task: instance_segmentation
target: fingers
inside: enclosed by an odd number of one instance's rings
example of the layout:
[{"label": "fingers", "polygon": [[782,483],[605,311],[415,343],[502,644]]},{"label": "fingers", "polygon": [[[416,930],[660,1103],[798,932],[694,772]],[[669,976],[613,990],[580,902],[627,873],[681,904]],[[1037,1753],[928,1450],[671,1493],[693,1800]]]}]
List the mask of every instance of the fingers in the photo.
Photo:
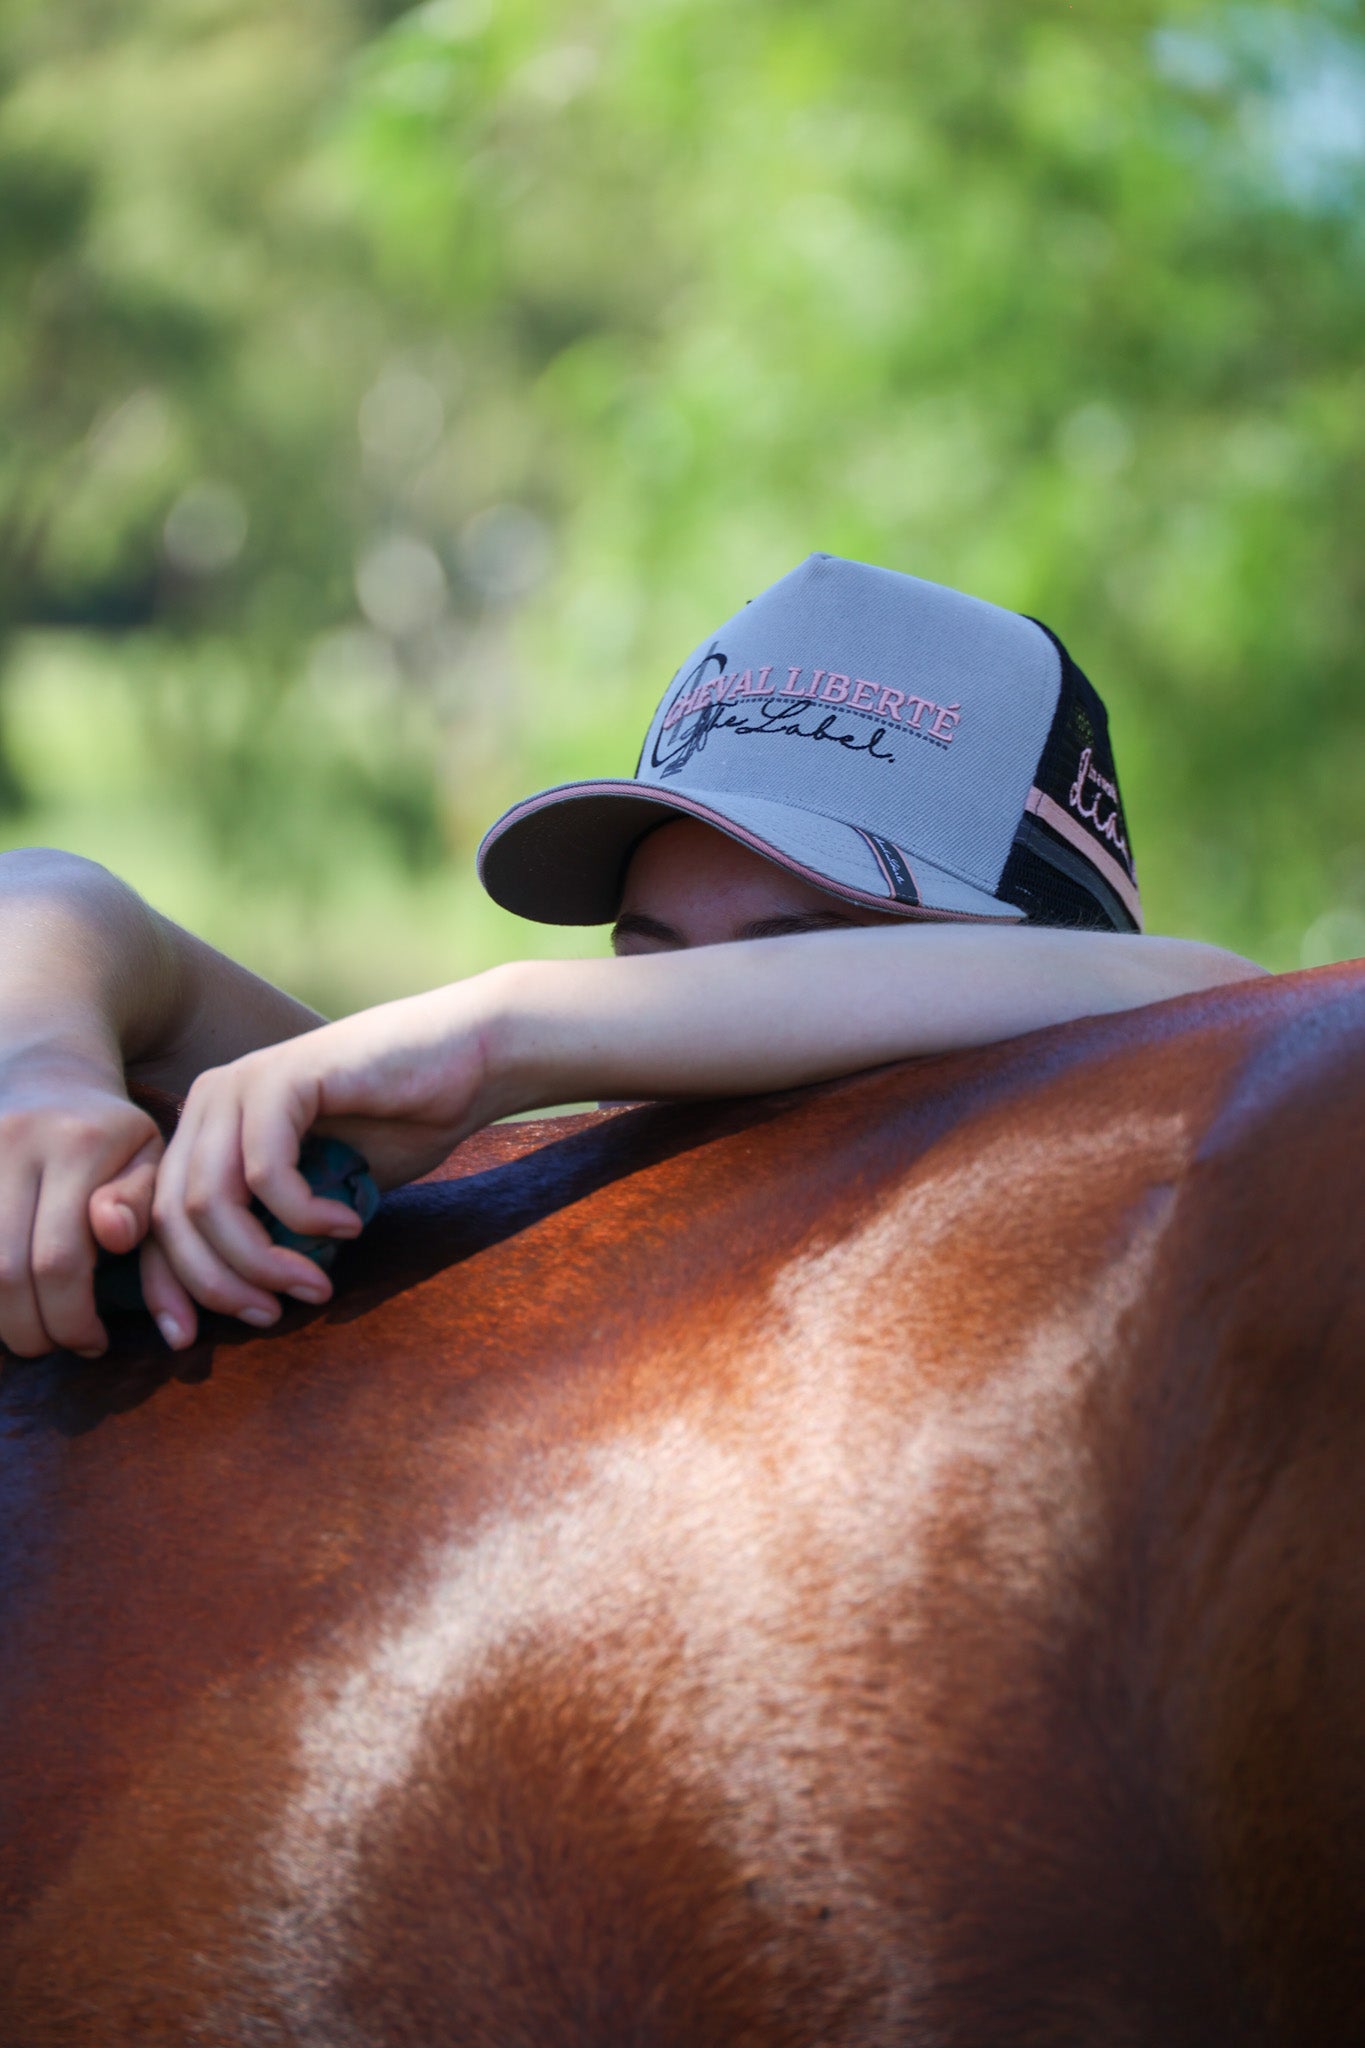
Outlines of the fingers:
[{"label": "fingers", "polygon": [[192,1299],[177,1280],[163,1253],[149,1235],[157,1171],[166,1146],[158,1133],[150,1139],[119,1174],[93,1192],[90,1201],[90,1224],[97,1243],[110,1252],[126,1252],[141,1242],[140,1275],[144,1303],[156,1321],[167,1344],[176,1351],[190,1346],[197,1336],[197,1313]]},{"label": "fingers", "polygon": [[194,1301],[178,1280],[165,1254],[153,1236],[144,1241],[140,1262],[141,1283],[144,1302],[155,1319],[163,1337],[172,1350],[182,1350],[193,1344],[198,1333],[198,1318]]},{"label": "fingers", "polygon": [[240,1108],[234,1096],[218,1090],[207,1107],[189,1105],[159,1170],[152,1211],[154,1233],[173,1276],[199,1303],[262,1328],[276,1322],[281,1310],[273,1290],[288,1292],[297,1299],[318,1303],[330,1297],[330,1281],[306,1255],[274,1245],[262,1223],[249,1211],[251,1192],[243,1169],[240,1134]]},{"label": "fingers", "polygon": [[93,1286],[96,1245],[87,1221],[84,1184],[70,1175],[49,1169],[42,1176],[34,1213],[29,1260],[35,1304],[50,1346],[62,1346],[86,1356],[98,1356],[107,1348],[107,1334],[95,1308]]},{"label": "fingers", "polygon": [[[7,1073],[0,1108],[0,1346],[22,1356],[36,1356],[61,1346],[94,1356],[105,1350],[108,1341],[94,1302],[93,1273],[98,1244],[91,1209],[94,1192],[158,1151],[161,1142],[149,1117],[133,1106],[103,1072],[92,1077],[57,1059],[48,1068],[40,1061]],[[121,1200],[116,1207],[94,1205],[109,1233],[108,1249],[127,1249],[140,1222],[132,1208],[125,1217]]]},{"label": "fingers", "polygon": [[89,1200],[88,1221],[94,1239],[101,1248],[112,1253],[126,1253],[143,1240],[149,1228],[157,1167],[165,1148],[159,1135],[153,1135],[118,1174],[94,1190]]},{"label": "fingers", "polygon": [[69,1172],[52,1169],[35,1178],[10,1207],[5,1241],[0,1247],[0,1329],[5,1347],[19,1356],[35,1357],[61,1347],[87,1357],[101,1356],[107,1348],[107,1333],[95,1307],[93,1284],[96,1244],[85,1218],[86,1202],[82,1182]]},{"label": "fingers", "polygon": [[42,1322],[31,1273],[30,1252],[40,1179],[36,1170],[8,1190],[0,1239],[0,1331],[6,1348],[20,1356],[37,1356],[54,1347]]},{"label": "fingers", "polygon": [[274,1101],[255,1094],[243,1103],[240,1148],[245,1183],[271,1214],[300,1235],[347,1237],[358,1235],[362,1226],[356,1212],[343,1202],[315,1195],[297,1165],[301,1129],[308,1128],[287,1098]]},{"label": "fingers", "polygon": [[257,1286],[240,1267],[258,1269],[270,1242],[263,1228],[246,1207],[249,1197],[237,1155],[233,1117],[221,1117],[187,1130],[183,1122],[162,1163],[153,1202],[153,1228],[156,1239],[178,1281],[203,1305],[263,1328],[278,1319],[280,1305],[263,1284]]}]

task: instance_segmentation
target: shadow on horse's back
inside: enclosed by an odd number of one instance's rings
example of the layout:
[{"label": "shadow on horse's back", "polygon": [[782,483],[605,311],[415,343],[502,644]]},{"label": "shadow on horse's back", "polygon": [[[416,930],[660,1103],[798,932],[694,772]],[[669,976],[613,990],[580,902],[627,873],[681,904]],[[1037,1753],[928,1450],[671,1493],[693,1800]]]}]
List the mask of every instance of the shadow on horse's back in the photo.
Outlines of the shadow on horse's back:
[{"label": "shadow on horse's back", "polygon": [[290,2044],[319,2048],[623,2048],[623,2044],[1325,2044],[1365,2038],[1365,1321],[1359,1223],[1365,1126],[1365,977],[1346,969],[1239,987],[784,1098],[495,1129],[460,1151],[447,1178],[401,1191],[352,1254],[335,1302],[258,1338],[219,1324],[182,1360],[125,1337],[109,1361],[10,1363],[0,1381],[0,2033],[9,2048]]}]

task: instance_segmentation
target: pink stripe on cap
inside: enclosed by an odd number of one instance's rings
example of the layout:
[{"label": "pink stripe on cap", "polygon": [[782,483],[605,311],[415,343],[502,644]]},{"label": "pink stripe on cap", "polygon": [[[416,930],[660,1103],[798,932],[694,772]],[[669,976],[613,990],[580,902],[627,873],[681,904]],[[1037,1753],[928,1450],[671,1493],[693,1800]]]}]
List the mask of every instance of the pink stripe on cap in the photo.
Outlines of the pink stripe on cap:
[{"label": "pink stripe on cap", "polygon": [[1061,836],[1097,870],[1125,906],[1140,932],[1144,926],[1139,893],[1125,870],[1075,819],[1052,798],[1035,786],[1030,791],[1024,807]]}]

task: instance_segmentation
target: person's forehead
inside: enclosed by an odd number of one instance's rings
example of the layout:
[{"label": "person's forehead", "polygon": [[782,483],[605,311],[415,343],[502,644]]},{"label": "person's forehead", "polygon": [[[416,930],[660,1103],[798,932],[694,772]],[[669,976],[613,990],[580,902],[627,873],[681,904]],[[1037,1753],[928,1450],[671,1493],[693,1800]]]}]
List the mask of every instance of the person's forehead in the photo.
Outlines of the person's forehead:
[{"label": "person's forehead", "polygon": [[626,871],[625,894],[627,902],[639,892],[685,885],[762,892],[792,903],[823,903],[831,900],[825,893],[699,820],[674,818],[647,835],[636,848]]},{"label": "person's forehead", "polygon": [[673,819],[640,842],[628,868],[618,920],[618,932],[635,922],[663,927],[695,944],[742,936],[768,936],[791,920],[793,929],[815,929],[827,924],[872,924],[899,920],[824,891],[697,820]]}]

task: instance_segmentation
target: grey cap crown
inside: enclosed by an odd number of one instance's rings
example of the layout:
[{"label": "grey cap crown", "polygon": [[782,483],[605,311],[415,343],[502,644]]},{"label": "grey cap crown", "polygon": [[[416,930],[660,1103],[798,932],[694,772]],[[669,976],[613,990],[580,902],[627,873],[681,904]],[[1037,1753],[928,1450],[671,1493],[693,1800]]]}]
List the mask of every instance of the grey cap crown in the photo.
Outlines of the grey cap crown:
[{"label": "grey cap crown", "polygon": [[1034,783],[1059,707],[1068,657],[1045,628],[1019,614],[907,574],[815,553],[732,616],[693,650],[673,677],[648,727],[634,777],[565,785],[526,799],[493,825],[480,851],[480,874],[497,901],[546,921],[589,922],[614,915],[627,854],[643,833],[670,813],[698,817],[837,895],[904,914],[1018,920],[1025,912],[998,892],[1022,825],[1045,802],[1052,823],[1034,827],[1032,842],[1085,872],[1105,855],[1088,823],[1077,824]]}]

